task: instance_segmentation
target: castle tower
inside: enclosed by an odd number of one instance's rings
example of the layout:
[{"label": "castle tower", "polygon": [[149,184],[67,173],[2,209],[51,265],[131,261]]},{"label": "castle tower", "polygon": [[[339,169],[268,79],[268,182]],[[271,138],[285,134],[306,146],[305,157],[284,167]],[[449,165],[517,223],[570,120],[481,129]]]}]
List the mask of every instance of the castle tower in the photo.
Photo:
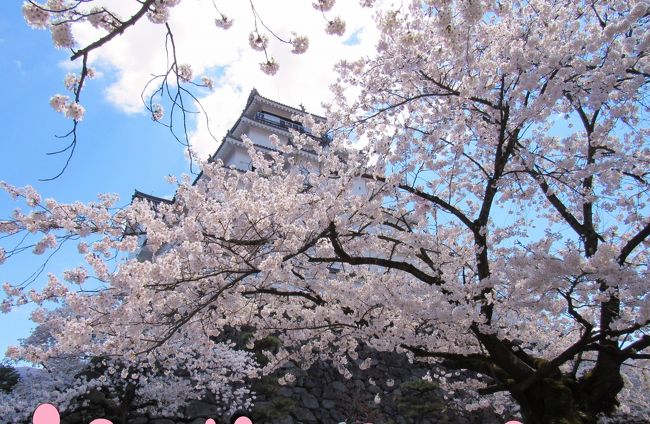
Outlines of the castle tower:
[{"label": "castle tower", "polygon": [[[221,160],[225,166],[234,168],[244,171],[251,169],[251,162],[243,142],[243,136],[247,136],[258,150],[270,152],[276,150],[269,141],[269,136],[273,134],[277,135],[282,143],[290,143],[291,136],[289,129],[310,134],[310,129],[293,119],[297,116],[308,114],[304,109],[297,109],[261,96],[254,88],[250,94],[242,114],[224,138],[221,144],[215,153],[210,159],[212,161]],[[311,114],[312,118],[318,123],[325,123],[325,118]],[[307,161],[316,159],[308,152],[303,152]],[[328,143],[326,138],[321,138],[317,140],[322,144]]]},{"label": "castle tower", "polygon": [[[250,93],[242,113],[233,126],[224,137],[216,152],[209,159],[210,163],[221,159],[224,166],[242,171],[251,170],[251,160],[243,141],[244,135],[251,140],[258,151],[271,152],[276,150],[269,140],[269,135],[276,134],[282,143],[291,143],[290,129],[302,133],[311,134],[311,130],[295,120],[295,116],[308,115],[304,108],[298,109],[261,96],[255,88]],[[173,200],[158,197],[135,190],[133,197],[147,200],[154,203],[172,203]],[[304,149],[300,154],[303,158],[303,163],[315,163],[316,155]],[[326,145],[329,140],[327,136],[321,137],[313,136],[322,145]],[[321,116],[309,114],[318,123],[324,123],[326,119]],[[197,180],[202,177],[199,173]]]}]

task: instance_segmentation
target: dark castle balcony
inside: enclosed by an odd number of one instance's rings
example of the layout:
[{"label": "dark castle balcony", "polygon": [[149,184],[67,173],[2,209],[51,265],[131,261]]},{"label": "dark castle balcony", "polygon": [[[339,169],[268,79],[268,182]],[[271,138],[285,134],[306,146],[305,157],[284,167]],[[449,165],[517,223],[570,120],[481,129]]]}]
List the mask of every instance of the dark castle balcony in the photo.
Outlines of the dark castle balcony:
[{"label": "dark castle balcony", "polygon": [[326,145],[331,141],[331,137],[326,134],[322,138],[312,135],[310,129],[305,127],[299,123],[294,122],[270,113],[261,111],[262,112],[256,112],[255,116],[255,120],[274,127],[287,131],[291,129],[298,131],[298,132],[307,134],[320,141],[321,145]]},{"label": "dark castle balcony", "polygon": [[285,130],[292,129],[298,131],[302,133],[310,133],[310,130],[298,123],[291,121],[285,119],[276,115],[266,112],[257,112],[255,116],[256,120],[275,127]]}]

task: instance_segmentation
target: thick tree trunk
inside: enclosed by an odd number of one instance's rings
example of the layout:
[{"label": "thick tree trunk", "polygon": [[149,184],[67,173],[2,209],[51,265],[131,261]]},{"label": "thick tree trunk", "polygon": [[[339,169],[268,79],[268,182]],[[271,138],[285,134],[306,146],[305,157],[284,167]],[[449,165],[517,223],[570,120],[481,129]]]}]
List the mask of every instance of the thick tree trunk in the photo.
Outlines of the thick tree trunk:
[{"label": "thick tree trunk", "polygon": [[532,384],[528,389],[521,393],[513,394],[520,406],[524,424],[584,424],[596,422],[582,409],[576,391],[576,382],[566,378],[546,378]]},{"label": "thick tree trunk", "polygon": [[611,414],[619,404],[615,398],[623,387],[623,382],[620,372],[620,362],[616,355],[607,356],[601,354],[595,367],[578,380],[565,375],[557,375],[550,378],[544,378],[532,384],[529,388],[522,392],[512,394],[520,406],[523,419],[525,424],[594,424],[599,413]]},{"label": "thick tree trunk", "polygon": [[[612,342],[610,351],[600,351],[598,357],[595,367],[588,373],[580,379],[580,394],[581,401],[588,409],[597,413],[612,413],[618,405],[616,395],[620,392],[624,385],[620,370],[622,362],[621,358],[616,349],[616,344]],[[606,346],[605,342],[600,346]]]}]

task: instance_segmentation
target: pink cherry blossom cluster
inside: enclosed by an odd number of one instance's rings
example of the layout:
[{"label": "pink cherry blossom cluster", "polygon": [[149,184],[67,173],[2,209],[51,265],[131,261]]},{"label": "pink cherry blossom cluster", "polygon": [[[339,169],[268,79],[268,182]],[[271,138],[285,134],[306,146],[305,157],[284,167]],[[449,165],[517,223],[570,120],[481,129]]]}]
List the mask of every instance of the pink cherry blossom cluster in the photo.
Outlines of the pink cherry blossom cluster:
[{"label": "pink cherry blossom cluster", "polygon": [[260,69],[265,73],[269,75],[275,75],[279,69],[279,65],[275,60],[274,58],[271,58],[265,62],[261,63],[260,64]]},{"label": "pink cherry blossom cluster", "polygon": [[75,47],[76,43],[72,33],[72,25],[68,22],[61,22],[50,25],[50,29],[54,45],[58,48],[67,49]]},{"label": "pink cherry blossom cluster", "polygon": [[86,269],[82,267],[77,268],[64,271],[63,276],[65,280],[73,283],[80,284],[84,283],[88,277],[88,273]]},{"label": "pink cherry blossom cluster", "polygon": [[39,29],[43,29],[47,28],[49,24],[50,16],[48,12],[43,8],[37,6],[31,3],[25,2],[22,9],[24,18],[31,27]]},{"label": "pink cherry blossom cluster", "polygon": [[193,77],[193,73],[191,65],[187,64],[183,64],[179,65],[177,70],[177,74],[179,78],[182,82],[188,82],[192,81]]},{"label": "pink cherry blossom cluster", "polygon": [[294,34],[291,41],[292,46],[293,44],[292,53],[297,54],[301,54],[306,52],[309,46],[309,39],[305,36],[299,36]]},{"label": "pink cherry blossom cluster", "polygon": [[148,17],[150,21],[156,24],[163,24],[167,22],[169,18],[170,8],[171,8],[179,4],[182,0],[154,0],[154,1],[147,13],[147,17]]},{"label": "pink cherry blossom cluster", "polygon": [[326,30],[327,34],[342,36],[345,32],[346,26],[344,21],[339,17],[337,17],[327,23]]},{"label": "pink cherry blossom cluster", "polygon": [[210,78],[206,76],[202,76],[201,79],[202,85],[210,90],[213,90],[214,88],[214,81]]},{"label": "pink cherry blossom cluster", "polygon": [[79,121],[83,120],[85,113],[85,109],[82,105],[75,101],[71,100],[68,96],[57,94],[50,99],[50,104],[55,111],[63,113],[66,117],[74,120]]},{"label": "pink cherry blossom cluster", "polygon": [[154,104],[152,108],[152,119],[155,121],[161,121],[164,115],[164,109],[162,105],[158,104]]},{"label": "pink cherry blossom cluster", "polygon": [[249,35],[249,43],[250,47],[254,50],[260,51],[264,51],[268,46],[268,37],[264,35],[257,33],[251,32]]},{"label": "pink cherry blossom cluster", "polygon": [[225,30],[229,29],[232,25],[233,24],[233,20],[224,15],[221,15],[220,18],[215,18],[214,22],[217,27]]},{"label": "pink cherry blossom cluster", "polygon": [[118,27],[120,23],[120,18],[112,12],[106,11],[108,10],[102,8],[94,7],[89,12],[87,18],[91,25],[96,28],[100,28],[106,31],[111,31]]},{"label": "pink cherry blossom cluster", "polygon": [[313,3],[313,7],[318,10],[320,10],[324,12],[331,10],[335,3],[335,0],[319,0],[315,3]]}]

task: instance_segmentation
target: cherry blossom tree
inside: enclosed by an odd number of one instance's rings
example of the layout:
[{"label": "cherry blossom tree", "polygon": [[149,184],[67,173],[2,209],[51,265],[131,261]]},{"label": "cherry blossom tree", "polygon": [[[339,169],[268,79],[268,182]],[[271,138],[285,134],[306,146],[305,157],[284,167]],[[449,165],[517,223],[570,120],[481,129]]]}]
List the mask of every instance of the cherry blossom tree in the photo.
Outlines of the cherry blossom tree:
[{"label": "cherry blossom tree", "polygon": [[[76,242],[88,265],[63,274],[69,285],[50,275],[46,289],[32,293],[7,284],[5,310],[21,303],[60,300],[70,307],[73,316],[47,318],[53,327],[55,343],[14,350],[14,357],[42,361],[71,352],[145,360],[152,355],[163,355],[171,368],[183,362],[177,346],[201,347],[220,336],[226,326],[257,328],[253,340],[276,333],[285,345],[261,371],[269,372],[290,359],[309,367],[316,360],[329,359],[347,376],[360,342],[379,350],[405,352],[414,360],[432,362],[451,370],[469,370],[479,375],[473,386],[479,396],[508,395],[516,402],[526,423],[591,423],[621,407],[647,411],[650,305],[648,290],[649,199],[648,88],[649,4],[643,1],[444,1],[428,0],[377,14],[377,23],[382,32],[376,56],[340,63],[327,127],[306,121],[315,134],[328,130],[335,136],[326,148],[305,134],[294,134],[292,145],[277,144],[276,152],[266,156],[249,147],[254,170],[243,173],[224,168],[220,162],[202,164],[203,175],[193,184],[189,179],[178,184],[174,202],[154,205],[141,200],[115,213],[110,197],[93,204],[63,204],[43,199],[31,188],[4,187],[33,208],[1,223],[0,230],[16,238],[29,231],[43,237],[34,244],[5,249],[0,256],[7,259],[25,248],[39,254],[64,242]],[[152,260],[125,259],[112,266],[115,254],[139,251],[136,234],[144,235]],[[293,164],[304,151],[316,152],[316,164],[307,177]],[[90,276],[102,283],[96,294],[80,293]],[[199,375],[204,362],[185,364]],[[626,381],[645,388],[624,387]],[[93,243],[76,240],[90,235]],[[250,44],[265,44],[253,36]]]}]

